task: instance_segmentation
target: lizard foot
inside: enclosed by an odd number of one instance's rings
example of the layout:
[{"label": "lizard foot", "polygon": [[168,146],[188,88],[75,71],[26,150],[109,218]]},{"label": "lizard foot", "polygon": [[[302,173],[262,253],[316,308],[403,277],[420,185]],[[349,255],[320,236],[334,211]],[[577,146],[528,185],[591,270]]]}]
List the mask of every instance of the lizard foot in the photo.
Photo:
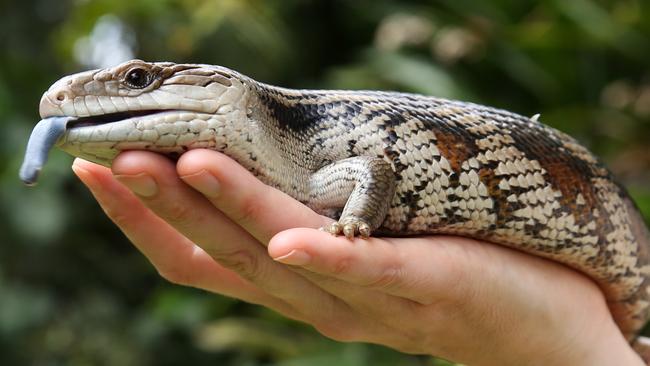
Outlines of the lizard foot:
[{"label": "lizard foot", "polygon": [[365,239],[369,238],[371,233],[370,226],[366,223],[360,220],[356,220],[354,221],[348,221],[344,223],[340,222],[334,222],[326,226],[321,228],[321,230],[328,232],[333,235],[337,236],[342,234],[349,239],[353,239],[356,234]]}]

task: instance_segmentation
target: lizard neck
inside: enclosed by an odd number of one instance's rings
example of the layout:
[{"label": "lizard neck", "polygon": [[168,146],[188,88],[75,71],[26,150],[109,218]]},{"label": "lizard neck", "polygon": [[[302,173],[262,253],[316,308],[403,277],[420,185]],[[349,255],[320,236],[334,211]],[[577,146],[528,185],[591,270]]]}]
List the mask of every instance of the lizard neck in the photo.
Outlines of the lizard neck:
[{"label": "lizard neck", "polygon": [[265,183],[275,187],[302,201],[307,199],[309,179],[312,173],[327,163],[312,154],[314,132],[319,130],[321,121],[315,113],[309,114],[306,108],[301,108],[296,99],[292,103],[292,96],[298,96],[299,92],[289,89],[284,89],[258,83],[251,79],[243,79],[247,92],[245,114],[240,114],[236,121],[232,121],[226,135],[227,145],[223,150],[227,155],[231,156]]}]

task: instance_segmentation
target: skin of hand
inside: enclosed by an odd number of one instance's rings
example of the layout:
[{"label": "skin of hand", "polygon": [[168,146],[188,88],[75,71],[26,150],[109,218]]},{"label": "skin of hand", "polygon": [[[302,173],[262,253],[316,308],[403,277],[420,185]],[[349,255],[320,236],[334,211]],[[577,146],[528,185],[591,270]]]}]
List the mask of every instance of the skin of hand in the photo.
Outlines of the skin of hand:
[{"label": "skin of hand", "polygon": [[643,365],[614,324],[601,291],[590,279],[565,266],[497,245],[461,237],[436,236],[396,238],[345,239],[314,229],[331,222],[287,195],[262,183],[237,163],[221,153],[207,150],[192,150],[182,155],[177,163],[151,152],[131,151],[119,154],[110,169],[79,159],[74,160],[73,171],[88,187],[106,213],[155,267],[162,277],[176,284],[192,286],[268,307],[288,317],[311,324],[325,336],[342,341],[359,341],[381,344],[406,353],[429,354],[472,365]]}]

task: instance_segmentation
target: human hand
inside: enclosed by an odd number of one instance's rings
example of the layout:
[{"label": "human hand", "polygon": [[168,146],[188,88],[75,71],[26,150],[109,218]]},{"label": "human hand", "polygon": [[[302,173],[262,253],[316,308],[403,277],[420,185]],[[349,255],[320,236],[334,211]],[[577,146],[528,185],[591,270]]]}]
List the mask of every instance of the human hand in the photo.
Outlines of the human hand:
[{"label": "human hand", "polygon": [[269,307],[289,317],[311,324],[324,335],[342,341],[361,341],[381,344],[404,352],[429,354],[472,365],[613,365],[642,365],[612,321],[603,296],[596,285],[583,275],[561,265],[496,245],[465,238],[440,236],[405,238],[377,238],[348,240],[313,229],[332,221],[317,214],[285,194],[263,184],[225,155],[209,150],[194,150],[183,154],[176,165],[162,156],[142,151],[125,152],[115,159],[112,170],[77,159],[73,166],[74,171],[89,188],[107,214],[148,258],[162,276],[172,282],[200,288]]}]

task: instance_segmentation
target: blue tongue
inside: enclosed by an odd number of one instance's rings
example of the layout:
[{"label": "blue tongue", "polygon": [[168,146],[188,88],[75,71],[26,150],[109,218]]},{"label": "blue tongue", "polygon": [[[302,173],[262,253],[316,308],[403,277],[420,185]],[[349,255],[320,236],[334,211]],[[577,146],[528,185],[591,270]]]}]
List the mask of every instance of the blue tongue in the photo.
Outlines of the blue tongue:
[{"label": "blue tongue", "polygon": [[35,126],[30,136],[25,153],[24,160],[19,172],[19,176],[23,183],[29,186],[35,185],[40,171],[48,158],[49,151],[60,137],[65,133],[67,122],[76,118],[72,117],[51,117],[42,120]]}]

